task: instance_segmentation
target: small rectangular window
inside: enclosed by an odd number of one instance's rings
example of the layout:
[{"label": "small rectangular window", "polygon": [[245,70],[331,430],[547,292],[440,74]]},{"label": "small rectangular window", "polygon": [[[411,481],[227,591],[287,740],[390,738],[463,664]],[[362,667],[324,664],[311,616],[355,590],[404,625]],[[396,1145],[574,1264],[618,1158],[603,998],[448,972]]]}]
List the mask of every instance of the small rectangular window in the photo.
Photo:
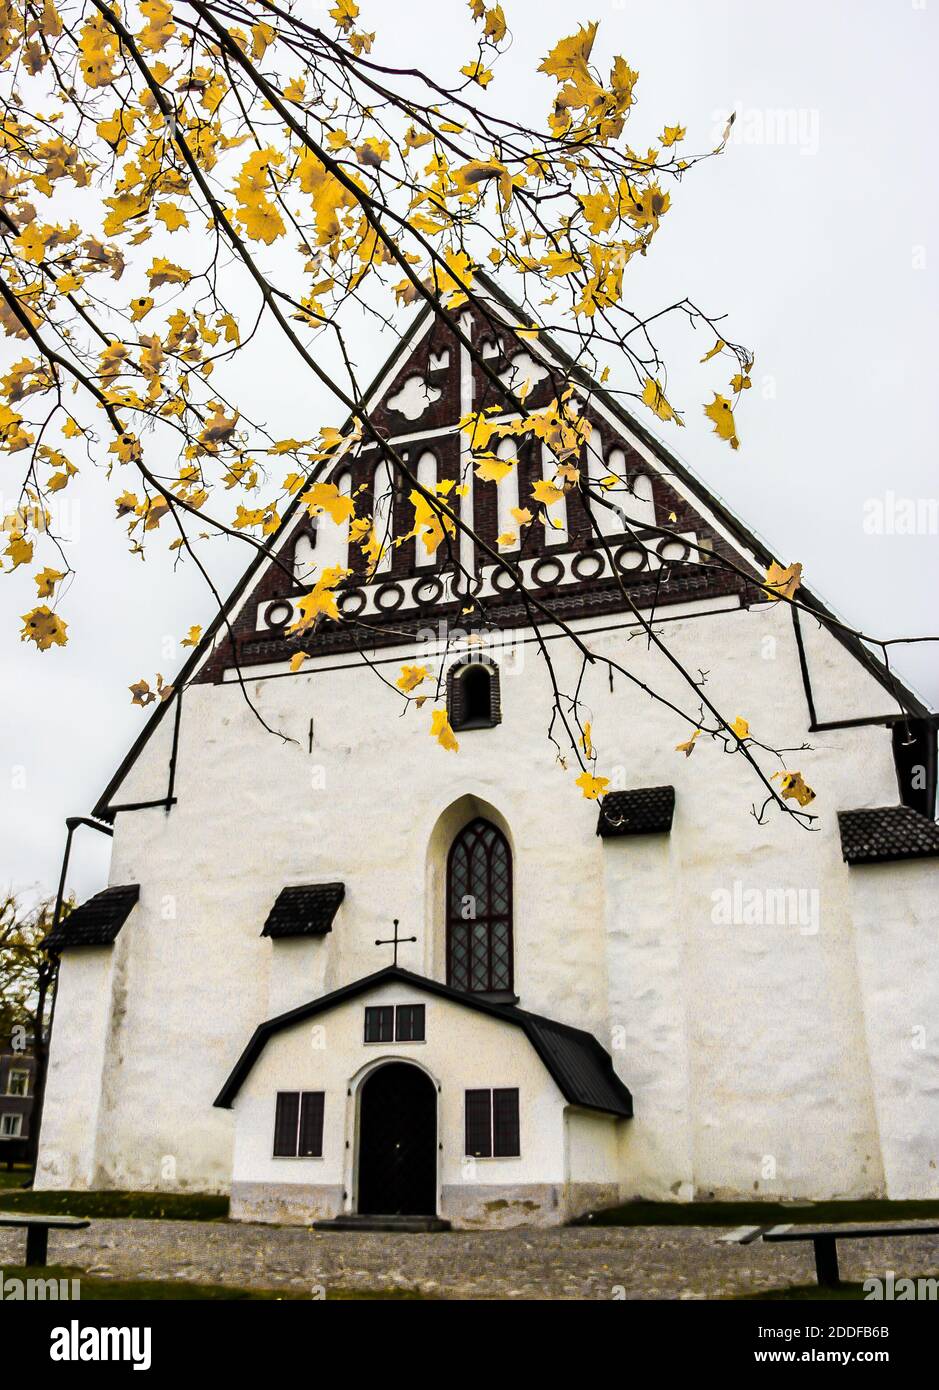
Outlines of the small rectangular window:
[{"label": "small rectangular window", "polygon": [[484,1158],[520,1156],[519,1093],[518,1088],[502,1088],[493,1090],[467,1090],[465,1094],[465,1151],[467,1155]]},{"label": "small rectangular window", "polygon": [[399,1005],[396,1009],[396,1022],[395,1033],[397,1041],[425,1041],[425,1005]]},{"label": "small rectangular window", "polygon": [[0,1117],[0,1134],[6,1137],[20,1137],[22,1132],[22,1123],[23,1117],[19,1114],[8,1113]]},{"label": "small rectangular window", "polygon": [[394,1038],[394,1006],[373,1006],[365,1008],[365,1042],[391,1042]]},{"label": "small rectangular window", "polygon": [[8,1077],[7,1088],[7,1093],[9,1096],[26,1097],[28,1093],[29,1073],[24,1070],[11,1070]]},{"label": "small rectangular window", "polygon": [[323,1140],[324,1092],[277,1092],[276,1104],[274,1144],[274,1157],[321,1157]]}]

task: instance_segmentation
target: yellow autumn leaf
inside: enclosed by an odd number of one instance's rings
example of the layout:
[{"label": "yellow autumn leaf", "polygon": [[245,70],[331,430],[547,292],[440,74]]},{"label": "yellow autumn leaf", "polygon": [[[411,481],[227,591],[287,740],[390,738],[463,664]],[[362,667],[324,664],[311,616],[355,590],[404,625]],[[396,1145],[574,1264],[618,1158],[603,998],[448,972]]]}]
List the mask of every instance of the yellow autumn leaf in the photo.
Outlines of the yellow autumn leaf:
[{"label": "yellow autumn leaf", "polygon": [[451,751],[458,751],[459,744],[454,735],[445,710],[439,709],[433,711],[430,732],[431,736],[437,739],[442,747]]},{"label": "yellow autumn leaf", "polygon": [[427,668],[423,666],[406,664],[401,666],[401,673],[396,682],[397,687],[405,693],[409,692],[430,676]]},{"label": "yellow autumn leaf", "polygon": [[308,653],[302,650],[295,653],[292,657],[289,664],[289,670],[293,673],[299,670],[308,658]]},{"label": "yellow autumn leaf", "polygon": [[540,479],[532,486],[532,494],[536,501],[548,507],[558,501],[564,496],[564,492],[548,480]]},{"label": "yellow autumn leaf", "polygon": [[517,542],[517,535],[512,532],[502,532],[497,538],[497,544],[506,548],[515,546]]},{"label": "yellow autumn leaf", "polygon": [[498,483],[511,472],[517,461],[513,459],[505,460],[492,456],[482,458],[475,469],[476,476],[482,481]]},{"label": "yellow autumn leaf", "polygon": [[53,597],[55,585],[65,578],[65,573],[47,567],[35,573],[34,578],[37,587],[38,597]]},{"label": "yellow autumn leaf", "polygon": [[521,528],[529,524],[534,520],[533,514],[530,509],[526,508],[517,507],[509,510],[511,514]]},{"label": "yellow autumn leaf", "polygon": [[4,554],[11,559],[11,570],[22,564],[31,562],[34,546],[32,540],[26,540],[20,532],[13,532]]},{"label": "yellow autumn leaf", "polygon": [[604,777],[596,777],[585,771],[575,780],[575,784],[582,789],[583,798],[596,801],[604,792],[609,785],[609,779]]},{"label": "yellow autumn leaf", "polygon": [[297,600],[296,609],[299,615],[296,620],[286,631],[293,632],[300,632],[311,626],[319,616],[323,616],[335,620],[340,619],[336,597],[333,590],[351,571],[337,565],[324,570],[309,593]]},{"label": "yellow autumn leaf", "polygon": [[156,696],[146,680],[142,679],[128,687],[132,695],[132,704],[144,707],[155,700]]},{"label": "yellow autumn leaf", "polygon": [[729,727],[737,738],[741,741],[749,737],[749,725],[747,720],[742,717],[738,716]]},{"label": "yellow autumn leaf", "polygon": [[730,401],[715,392],[713,403],[704,407],[704,412],[714,423],[715,431],[721,439],[728,441],[734,450],[739,449],[739,440],[736,433],[733,411]]},{"label": "yellow autumn leaf", "polygon": [[168,231],[173,232],[180,228],[189,228],[189,222],[186,213],[175,203],[169,201],[160,204],[156,211],[156,216],[166,227]]},{"label": "yellow autumn leaf", "polygon": [[714,346],[700,359],[700,363],[705,363],[723,351],[725,344],[723,340],[718,338]]},{"label": "yellow autumn leaf", "polygon": [[684,753],[686,757],[690,756],[694,749],[695,743],[703,730],[697,728],[690,739],[675,746],[675,750]]},{"label": "yellow autumn leaf", "polygon": [[42,651],[48,650],[53,644],[63,646],[67,643],[67,624],[45,605],[40,605],[23,616],[23,627],[21,633],[21,640],[30,640]]},{"label": "yellow autumn leaf", "polygon": [[666,398],[659,382],[648,377],[643,390],[642,399],[643,403],[651,409],[657,417],[665,421],[674,421],[678,426],[683,426],[684,422],[675,412]]},{"label": "yellow autumn leaf", "polygon": [[780,793],[783,798],[797,800],[800,806],[805,806],[815,799],[815,792],[805,783],[802,773],[798,771],[786,771],[773,773],[773,780],[780,779]]},{"label": "yellow autumn leaf", "polygon": [[352,498],[341,493],[335,484],[323,483],[315,483],[303,495],[301,499],[311,516],[325,511],[337,525],[354,515],[355,506]]},{"label": "yellow autumn leaf", "polygon": [[156,257],[147,273],[151,290],[163,284],[187,284],[191,278],[190,272],[164,258]]},{"label": "yellow autumn leaf", "polygon": [[768,598],[772,600],[792,599],[801,584],[802,564],[797,562],[785,568],[774,561],[770,565],[765,577],[766,583],[764,588]]},{"label": "yellow autumn leaf", "polygon": [[665,127],[660,139],[660,143],[666,148],[670,147],[685,137],[686,131],[686,127],[679,125]]},{"label": "yellow autumn leaf", "polygon": [[154,301],[153,296],[140,296],[131,301],[130,307],[131,321],[136,322],[143,318],[153,307]]},{"label": "yellow autumn leaf", "polygon": [[199,625],[192,625],[189,629],[186,637],[181,640],[181,645],[185,647],[195,648],[198,644],[201,638],[203,628]]}]

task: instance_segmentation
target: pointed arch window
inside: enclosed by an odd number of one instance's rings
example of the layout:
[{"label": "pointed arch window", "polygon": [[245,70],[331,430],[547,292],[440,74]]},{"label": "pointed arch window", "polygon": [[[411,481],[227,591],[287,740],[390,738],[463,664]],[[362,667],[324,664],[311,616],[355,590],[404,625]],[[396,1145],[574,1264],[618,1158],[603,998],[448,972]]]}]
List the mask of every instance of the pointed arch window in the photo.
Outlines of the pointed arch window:
[{"label": "pointed arch window", "polygon": [[496,826],[483,818],[475,818],[460,831],[451,845],[447,869],[447,980],[452,987],[470,993],[485,995],[502,995],[513,992],[512,904],[512,869],[511,852],[506,838]]}]

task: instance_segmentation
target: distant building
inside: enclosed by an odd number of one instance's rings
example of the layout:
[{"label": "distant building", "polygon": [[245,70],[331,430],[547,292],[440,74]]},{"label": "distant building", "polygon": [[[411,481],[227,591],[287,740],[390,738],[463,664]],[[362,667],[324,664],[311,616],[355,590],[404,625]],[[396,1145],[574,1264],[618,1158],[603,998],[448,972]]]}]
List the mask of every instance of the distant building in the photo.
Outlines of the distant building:
[{"label": "distant building", "polygon": [[9,1166],[25,1157],[34,1102],[36,1060],[29,1040],[25,1047],[19,1047],[8,1037],[0,1040],[0,1162]]}]

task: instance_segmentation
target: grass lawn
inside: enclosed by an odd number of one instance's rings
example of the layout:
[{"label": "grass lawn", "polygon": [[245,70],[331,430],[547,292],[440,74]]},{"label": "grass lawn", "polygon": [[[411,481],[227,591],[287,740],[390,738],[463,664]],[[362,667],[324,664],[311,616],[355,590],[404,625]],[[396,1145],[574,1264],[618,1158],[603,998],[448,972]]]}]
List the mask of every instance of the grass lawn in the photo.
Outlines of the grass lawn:
[{"label": "grass lawn", "polygon": [[195,1193],[191,1194],[133,1192],[129,1191],[34,1191],[21,1189],[22,1175],[16,1190],[5,1184],[0,1184],[0,1210],[29,1212],[39,1214],[63,1214],[92,1218],[128,1218],[212,1221],[228,1218],[229,1197]]},{"label": "grass lawn", "polygon": [[939,1218],[939,1200],[891,1201],[866,1200],[807,1203],[751,1202],[719,1202],[669,1203],[637,1202],[593,1213],[578,1220],[575,1225],[620,1226],[718,1226],[731,1227],[741,1225],[767,1226],[777,1224],[870,1223]]},{"label": "grass lawn", "polygon": [[0,1193],[7,1189],[14,1189],[21,1188],[31,1176],[31,1169],[24,1166],[16,1166],[10,1171],[5,1166],[0,1169]]},{"label": "grass lawn", "polygon": [[[180,1280],[171,1281],[143,1280],[128,1281],[87,1276],[78,1268],[51,1265],[40,1269],[22,1266],[5,1266],[2,1272],[6,1285],[12,1279],[80,1279],[80,1301],[269,1301],[311,1301],[310,1294],[293,1289],[278,1291],[192,1283]],[[326,1291],[326,1301],[405,1299],[422,1299],[422,1295],[403,1290],[358,1291],[346,1288],[335,1288]]]}]

